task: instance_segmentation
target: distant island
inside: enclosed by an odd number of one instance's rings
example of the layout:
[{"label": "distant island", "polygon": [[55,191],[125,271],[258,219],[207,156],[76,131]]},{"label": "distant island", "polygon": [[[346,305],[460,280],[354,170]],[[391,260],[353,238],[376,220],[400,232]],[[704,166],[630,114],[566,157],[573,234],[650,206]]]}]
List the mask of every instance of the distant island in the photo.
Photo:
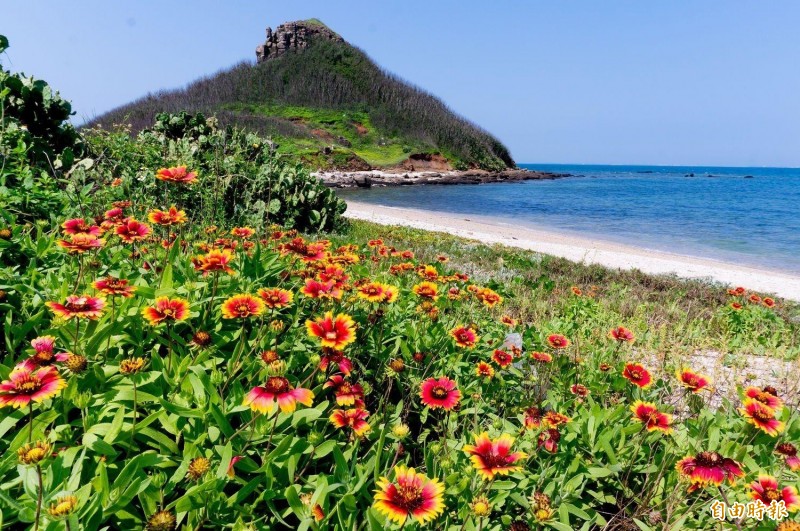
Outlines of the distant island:
[{"label": "distant island", "polygon": [[95,118],[87,126],[130,123],[133,133],[151,127],[157,113],[187,111],[216,116],[222,125],[238,125],[272,138],[276,152],[294,157],[313,169],[349,171],[389,170],[409,172],[450,172],[454,170],[497,172],[516,168],[510,152],[497,138],[451,111],[441,100],[387,72],[374,63],[366,54],[349,43],[318,19],[283,23],[274,30],[267,28],[265,42],[256,48],[256,64],[246,62],[189,84],[186,88],[154,93]]}]

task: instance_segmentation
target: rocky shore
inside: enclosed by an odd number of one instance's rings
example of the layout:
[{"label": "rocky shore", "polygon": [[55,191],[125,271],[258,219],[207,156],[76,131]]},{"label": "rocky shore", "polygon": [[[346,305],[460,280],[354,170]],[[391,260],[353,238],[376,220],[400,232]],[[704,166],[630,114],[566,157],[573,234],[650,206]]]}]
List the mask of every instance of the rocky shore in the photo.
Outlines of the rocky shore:
[{"label": "rocky shore", "polygon": [[450,171],[405,171],[401,170],[387,171],[378,170],[362,171],[320,171],[312,174],[328,186],[334,188],[368,188],[374,186],[442,185],[459,184],[479,184],[533,180],[554,179],[571,176],[566,174],[533,171],[522,169],[510,169],[499,172],[490,172],[482,170]]}]

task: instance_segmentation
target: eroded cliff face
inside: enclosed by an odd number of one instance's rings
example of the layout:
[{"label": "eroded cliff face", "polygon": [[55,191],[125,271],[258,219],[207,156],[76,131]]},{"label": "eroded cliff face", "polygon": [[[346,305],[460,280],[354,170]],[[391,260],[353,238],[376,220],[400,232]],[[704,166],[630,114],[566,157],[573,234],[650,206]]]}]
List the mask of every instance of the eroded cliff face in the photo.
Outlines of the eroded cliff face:
[{"label": "eroded cliff face", "polygon": [[302,49],[307,47],[311,39],[318,38],[342,42],[342,38],[323,24],[309,21],[296,21],[279,25],[274,31],[270,28],[266,28],[266,41],[256,48],[256,54],[257,62],[260,63],[282,55],[288,51]]}]

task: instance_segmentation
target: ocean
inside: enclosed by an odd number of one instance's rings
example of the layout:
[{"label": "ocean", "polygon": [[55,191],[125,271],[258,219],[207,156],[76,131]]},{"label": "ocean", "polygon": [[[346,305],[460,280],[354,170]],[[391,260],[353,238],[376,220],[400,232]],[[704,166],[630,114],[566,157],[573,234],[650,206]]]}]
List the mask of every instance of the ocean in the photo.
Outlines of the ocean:
[{"label": "ocean", "polygon": [[791,273],[800,275],[800,169],[711,167],[567,165],[519,164],[523,168],[574,175],[568,178],[503,184],[393,187],[339,191],[342,197],[375,204],[489,217],[499,222],[593,238],[650,249]]}]

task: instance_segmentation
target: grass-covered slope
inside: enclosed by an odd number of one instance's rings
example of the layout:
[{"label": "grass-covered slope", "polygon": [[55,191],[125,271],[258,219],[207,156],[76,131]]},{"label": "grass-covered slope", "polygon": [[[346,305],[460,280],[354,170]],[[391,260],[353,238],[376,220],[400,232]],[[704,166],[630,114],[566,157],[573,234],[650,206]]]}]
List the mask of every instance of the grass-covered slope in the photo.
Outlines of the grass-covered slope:
[{"label": "grass-covered slope", "polygon": [[413,154],[441,154],[453,168],[478,167],[491,170],[498,170],[515,165],[507,148],[493,136],[455,114],[439,99],[382,70],[363,52],[347,43],[320,39],[311,39],[308,48],[289,52],[256,65],[245,63],[192,83],[183,89],[152,94],[97,118],[91,124],[131,123],[134,132],[150,125],[158,112],[198,111],[216,115],[224,124],[237,124],[271,136],[279,146],[279,151],[297,155],[314,167],[346,167],[350,168],[391,166],[403,163]]}]

